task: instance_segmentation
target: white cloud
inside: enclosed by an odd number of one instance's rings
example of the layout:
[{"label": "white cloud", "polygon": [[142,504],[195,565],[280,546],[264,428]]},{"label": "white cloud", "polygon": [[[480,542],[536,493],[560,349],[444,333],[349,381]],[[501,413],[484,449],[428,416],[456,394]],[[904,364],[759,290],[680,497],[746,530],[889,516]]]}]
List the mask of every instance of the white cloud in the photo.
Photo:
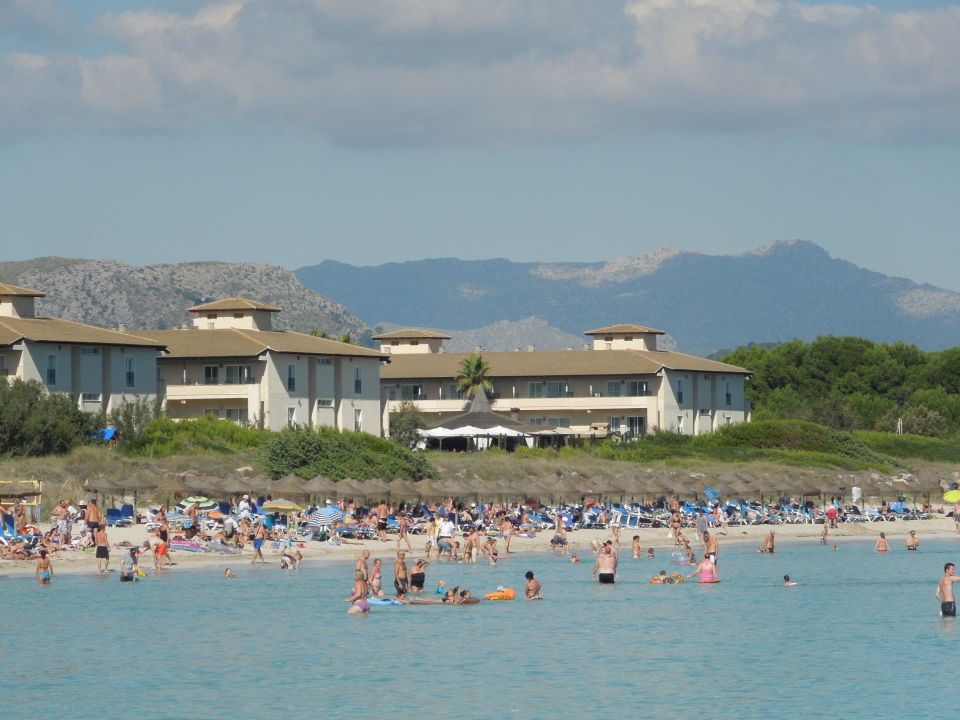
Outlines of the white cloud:
[{"label": "white cloud", "polygon": [[626,4],[602,0],[241,0],[208,4],[192,17],[156,9],[104,16],[86,30],[114,46],[110,54],[92,58],[19,54],[0,57],[0,129],[81,126],[182,128],[234,121],[301,124],[340,141],[362,143],[484,141],[559,137],[586,138],[667,128],[769,132],[816,132],[875,138],[903,136],[957,138],[960,103],[960,7],[898,13],[841,4],[806,5],[774,0],[639,0]]}]

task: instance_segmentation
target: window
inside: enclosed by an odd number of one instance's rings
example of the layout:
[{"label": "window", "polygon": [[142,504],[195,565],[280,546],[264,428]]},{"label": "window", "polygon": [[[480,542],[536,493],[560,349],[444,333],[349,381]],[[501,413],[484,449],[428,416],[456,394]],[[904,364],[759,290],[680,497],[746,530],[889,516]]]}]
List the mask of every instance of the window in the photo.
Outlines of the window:
[{"label": "window", "polygon": [[419,345],[419,341],[417,340],[411,340],[410,345],[413,346],[417,346]]},{"label": "window", "polygon": [[558,398],[568,396],[567,387],[566,383],[557,381],[552,381],[547,383],[547,398]]},{"label": "window", "polygon": [[333,399],[317,399],[317,406],[320,407],[333,408]]},{"label": "window", "polygon": [[422,386],[418,384],[403,384],[401,387],[401,400],[419,400],[423,395]]},{"label": "window", "polygon": [[683,401],[683,381],[678,379],[677,384],[677,403],[682,405]]},{"label": "window", "polygon": [[543,418],[539,417],[528,418],[528,422],[533,425],[542,425],[543,423]]},{"label": "window", "polygon": [[288,365],[288,370],[287,374],[286,387],[289,392],[295,392],[296,388],[296,365]]},{"label": "window", "polygon": [[99,355],[100,348],[95,346],[82,346],[80,350],[81,354],[86,355]]},{"label": "window", "polygon": [[543,382],[529,382],[528,385],[528,396],[531,398],[543,398]]},{"label": "window", "polygon": [[0,356],[0,376],[4,377],[8,375],[8,371],[6,367],[6,360],[4,356]]},{"label": "window", "polygon": [[680,414],[677,418],[677,432],[682,433],[684,426],[684,416]]},{"label": "window", "polygon": [[215,365],[204,366],[204,384],[217,384],[219,381],[219,368]]},{"label": "window", "polygon": [[621,432],[621,416],[609,416],[608,419],[608,431],[612,433],[617,433]]},{"label": "window", "polygon": [[219,408],[205,408],[202,413],[206,416],[211,416],[216,418],[220,418],[220,412]]},{"label": "window", "polygon": [[627,418],[627,423],[628,433],[633,437],[642,437],[645,433],[645,417],[641,416],[632,416]]},{"label": "window", "polygon": [[162,367],[157,363],[156,370],[156,381],[159,383],[164,382]]},{"label": "window", "polygon": [[354,431],[358,432],[362,431],[362,409],[354,409]]},{"label": "window", "polygon": [[570,428],[570,417],[552,417],[547,419],[549,425],[553,427],[559,427]]},{"label": "window", "polygon": [[362,394],[362,383],[361,368],[355,368],[354,377],[354,394]]},{"label": "window", "polygon": [[82,393],[82,402],[100,402],[101,396],[99,393]]},{"label": "window", "polygon": [[725,404],[728,406],[732,405],[732,394],[730,384],[729,382],[725,382]]},{"label": "window", "polygon": [[46,376],[46,383],[49,385],[55,385],[57,380],[56,365],[56,355],[47,355]]},{"label": "window", "polygon": [[233,318],[238,319],[242,319],[245,315],[241,312],[237,312],[233,314]]},{"label": "window", "polygon": [[296,407],[288,407],[288,414],[287,423],[289,427],[294,427],[296,424]]},{"label": "window", "polygon": [[[387,399],[393,401],[397,400],[397,388],[392,385],[387,387]],[[441,399],[442,397],[442,389],[441,391]]]},{"label": "window", "polygon": [[454,399],[458,400],[463,399],[463,395],[462,391],[458,389],[457,383],[451,383],[449,389],[450,399]]},{"label": "window", "polygon": [[699,410],[699,415],[703,416],[707,416],[711,415],[711,410],[709,409],[703,409],[703,408]]},{"label": "window", "polygon": [[333,359],[325,357],[317,359],[317,364],[320,365],[333,366]]},{"label": "window", "polygon": [[207,317],[208,320],[213,320],[217,319],[218,315],[215,313],[208,313],[206,317]]},{"label": "window", "polygon": [[127,388],[132,388],[136,386],[135,358],[125,358],[125,382]]},{"label": "window", "polygon": [[611,397],[619,397],[621,394],[621,385],[620,381],[607,381],[607,395]]},{"label": "window", "polygon": [[626,384],[626,395],[631,397],[646,396],[650,395],[647,381],[628,381]]},{"label": "window", "polygon": [[229,365],[225,367],[225,380],[226,384],[247,384],[252,382],[252,366],[248,365]]},{"label": "window", "polygon": [[239,424],[246,424],[248,421],[248,413],[247,408],[226,408],[226,419]]}]

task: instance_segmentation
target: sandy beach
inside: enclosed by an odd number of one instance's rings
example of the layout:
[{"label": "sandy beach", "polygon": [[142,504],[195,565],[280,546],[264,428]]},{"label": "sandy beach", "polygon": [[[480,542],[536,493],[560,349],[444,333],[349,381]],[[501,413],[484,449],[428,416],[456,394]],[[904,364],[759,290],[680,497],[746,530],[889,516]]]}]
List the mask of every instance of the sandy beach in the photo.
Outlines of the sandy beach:
[{"label": "sandy beach", "polygon": [[[830,531],[828,543],[835,544],[853,540],[873,541],[884,531],[894,550],[902,549],[902,538],[914,529],[921,541],[926,537],[959,535],[951,518],[936,516],[928,520],[857,523],[841,523],[837,529]],[[395,536],[391,535],[388,542],[372,540],[352,540],[348,545],[332,545],[326,542],[305,541],[294,546],[303,553],[305,566],[321,563],[348,563],[364,549],[371,550],[371,558],[393,559],[397,548]],[[731,526],[717,535],[721,547],[731,544],[758,544],[771,529],[775,530],[778,543],[819,543],[822,524],[784,524],[775,525]],[[241,554],[225,555],[171,550],[171,558],[175,565],[164,572],[248,563],[254,554],[249,544]],[[632,537],[638,534],[642,548],[654,547],[657,553],[672,551],[675,544],[666,527],[665,528],[621,529],[620,546],[629,552]],[[60,551],[52,557],[56,574],[96,572],[97,562],[92,549]],[[118,543],[143,544],[147,534],[144,524],[124,528],[108,528],[108,535],[111,546],[111,569],[119,569],[122,549]],[[585,561],[592,560],[591,542],[595,539],[606,540],[612,537],[611,529],[583,529],[568,533],[569,543],[568,551],[581,555]],[[552,531],[540,531],[536,537],[513,537],[510,557],[549,553]],[[36,562],[32,560],[17,561],[1,560],[0,574],[33,574]],[[268,567],[279,568],[280,549],[267,542],[263,551]],[[426,539],[425,535],[412,535],[413,550],[407,557],[415,558],[423,554]],[[148,553],[141,560],[144,569],[151,574],[153,565],[152,555]],[[692,538],[696,533],[691,529],[685,529],[685,534]],[[505,545],[500,539],[499,546],[501,553]],[[49,529],[49,525],[42,525],[43,530]]]}]

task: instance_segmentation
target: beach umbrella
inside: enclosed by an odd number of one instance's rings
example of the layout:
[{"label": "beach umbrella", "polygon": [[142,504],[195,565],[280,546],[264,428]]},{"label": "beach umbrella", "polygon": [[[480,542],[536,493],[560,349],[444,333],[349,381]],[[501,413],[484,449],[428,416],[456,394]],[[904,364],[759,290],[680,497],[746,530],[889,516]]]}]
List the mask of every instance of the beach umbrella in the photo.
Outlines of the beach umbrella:
[{"label": "beach umbrella", "polygon": [[218,503],[208,498],[201,496],[192,496],[182,500],[178,503],[178,507],[185,509],[193,504],[198,503],[198,508],[200,511],[211,510],[218,507]]},{"label": "beach umbrella", "polygon": [[344,515],[339,508],[333,505],[326,505],[311,513],[308,519],[307,525],[318,527],[328,527],[343,519]]},{"label": "beach umbrella", "polygon": [[298,476],[289,474],[267,489],[267,492],[272,495],[297,496],[306,496],[308,493],[304,488],[306,481]]},{"label": "beach umbrella", "polygon": [[960,489],[955,489],[947,491],[943,495],[943,501],[953,503],[960,502]]},{"label": "beach umbrella", "polygon": [[237,494],[246,492],[252,489],[248,486],[246,478],[228,477],[230,478],[223,479],[218,483],[220,492],[228,494]]},{"label": "beach umbrella", "polygon": [[273,513],[277,512],[286,514],[299,512],[303,510],[302,506],[298,505],[291,501],[283,499],[279,499],[275,500],[271,500],[260,507],[263,512]]},{"label": "beach umbrella", "polygon": [[362,482],[362,486],[368,497],[386,497],[390,491],[390,485],[384,480],[380,478],[371,478]]},{"label": "beach umbrella", "polygon": [[412,483],[402,479],[395,479],[388,484],[388,492],[392,499],[403,499],[415,496],[415,485]]},{"label": "beach umbrella", "polygon": [[362,482],[352,478],[345,478],[335,483],[334,493],[338,496],[339,499],[362,498],[368,497]]}]

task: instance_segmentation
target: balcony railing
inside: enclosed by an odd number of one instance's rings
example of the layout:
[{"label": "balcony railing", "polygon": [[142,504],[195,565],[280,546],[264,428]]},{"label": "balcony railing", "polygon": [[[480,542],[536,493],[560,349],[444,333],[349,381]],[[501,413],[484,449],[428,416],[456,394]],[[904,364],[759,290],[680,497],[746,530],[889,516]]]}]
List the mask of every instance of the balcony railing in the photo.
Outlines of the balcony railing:
[{"label": "balcony railing", "polygon": [[180,381],[174,380],[167,383],[169,385],[235,385],[258,384],[259,379],[250,377],[252,378],[245,378],[216,380],[212,379],[194,380],[190,378],[184,378]]}]

